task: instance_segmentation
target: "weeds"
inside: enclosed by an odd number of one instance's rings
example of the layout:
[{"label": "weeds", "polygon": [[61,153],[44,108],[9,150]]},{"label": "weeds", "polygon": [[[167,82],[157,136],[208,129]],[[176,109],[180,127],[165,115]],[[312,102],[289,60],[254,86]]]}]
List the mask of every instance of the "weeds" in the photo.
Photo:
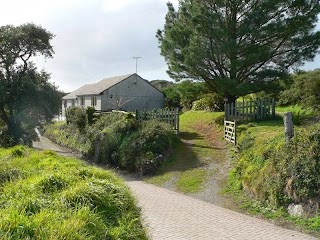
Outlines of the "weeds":
[{"label": "weeds", "polygon": [[76,159],[60,157],[50,151],[38,152],[23,148],[22,154],[11,154],[19,152],[18,147],[11,149],[0,149],[0,174],[2,181],[0,185],[1,190],[0,199],[0,238],[5,240],[14,239],[103,239],[147,239],[145,232],[141,224],[139,210],[136,206],[133,198],[121,180],[116,177],[112,172],[100,170],[96,168],[88,166]]}]

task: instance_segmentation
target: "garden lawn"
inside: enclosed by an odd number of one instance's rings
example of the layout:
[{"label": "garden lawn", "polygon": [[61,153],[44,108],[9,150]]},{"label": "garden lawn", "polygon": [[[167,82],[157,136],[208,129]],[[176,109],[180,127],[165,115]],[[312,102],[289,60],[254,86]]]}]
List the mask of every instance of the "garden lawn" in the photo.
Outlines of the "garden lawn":
[{"label": "garden lawn", "polygon": [[133,198],[124,183],[111,172],[92,167],[77,159],[62,157],[50,151],[37,152],[27,148],[18,146],[10,149],[0,149],[0,239],[111,239],[147,239],[145,231],[141,224],[140,213]]}]

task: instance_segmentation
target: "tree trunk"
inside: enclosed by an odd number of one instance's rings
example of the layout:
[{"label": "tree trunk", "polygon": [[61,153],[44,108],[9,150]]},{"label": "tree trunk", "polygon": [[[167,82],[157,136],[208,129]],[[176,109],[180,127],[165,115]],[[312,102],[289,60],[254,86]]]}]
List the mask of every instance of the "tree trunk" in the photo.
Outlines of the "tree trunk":
[{"label": "tree trunk", "polygon": [[10,116],[9,120],[8,129],[8,133],[11,138],[12,136],[12,145],[16,145],[19,144],[21,137],[22,137],[21,126],[19,122],[17,122],[14,116]]},{"label": "tree trunk", "polygon": [[238,97],[237,96],[233,96],[227,95],[225,97],[225,102],[228,104],[232,104],[233,103],[234,105]]}]

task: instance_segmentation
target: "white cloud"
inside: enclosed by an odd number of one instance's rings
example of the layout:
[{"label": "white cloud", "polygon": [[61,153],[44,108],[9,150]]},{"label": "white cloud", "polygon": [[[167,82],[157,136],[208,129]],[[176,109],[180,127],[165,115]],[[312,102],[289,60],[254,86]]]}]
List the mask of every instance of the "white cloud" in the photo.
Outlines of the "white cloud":
[{"label": "white cloud", "polygon": [[136,1],[134,0],[117,0],[119,1],[111,0],[104,0],[102,3],[102,9],[103,11],[108,13],[109,12],[116,12],[122,10],[131,6],[135,4]]},{"label": "white cloud", "polygon": [[[6,0],[1,3],[0,16],[0,25],[13,24],[20,24],[31,22],[41,25],[56,35],[52,42],[55,52],[54,58],[44,61],[40,59],[35,60],[38,66],[52,73],[52,79],[62,90],[71,91],[86,83],[94,82],[106,77],[131,73],[135,71],[135,61],[131,58],[138,55],[143,58],[139,60],[138,73],[146,79],[170,79],[166,72],[167,67],[158,47],[158,42],[155,36],[157,29],[162,29],[164,24],[167,11],[166,0],[46,0]],[[177,8],[180,0],[169,0]],[[311,66],[318,65],[314,61]]]}]

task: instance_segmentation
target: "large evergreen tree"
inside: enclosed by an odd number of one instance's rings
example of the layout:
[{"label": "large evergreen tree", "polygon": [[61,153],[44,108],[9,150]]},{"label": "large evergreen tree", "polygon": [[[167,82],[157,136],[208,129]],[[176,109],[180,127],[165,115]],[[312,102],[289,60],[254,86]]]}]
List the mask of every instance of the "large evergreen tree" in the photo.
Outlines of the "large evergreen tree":
[{"label": "large evergreen tree", "polygon": [[32,57],[42,55],[46,57],[52,57],[53,51],[50,41],[54,36],[42,27],[32,24],[23,24],[25,25],[15,26],[8,25],[0,27],[0,125],[6,126],[0,129],[0,144],[14,145],[21,142],[22,139],[25,144],[30,144],[32,140],[36,138],[34,128],[53,118],[59,111],[61,104],[61,94],[54,85],[49,82],[49,74],[43,71],[39,72],[35,66],[31,61]]},{"label": "large evergreen tree", "polygon": [[313,59],[319,50],[320,42],[320,32],[314,31],[320,9],[319,0],[181,0],[178,11],[175,10],[172,4],[168,2],[168,9],[164,30],[158,30],[157,35],[160,44],[161,52],[168,64],[169,68],[168,73],[174,80],[192,79],[205,81],[211,90],[223,94],[232,103],[237,97],[263,90],[270,90],[279,79],[287,76],[290,68],[298,67],[305,61]]}]

